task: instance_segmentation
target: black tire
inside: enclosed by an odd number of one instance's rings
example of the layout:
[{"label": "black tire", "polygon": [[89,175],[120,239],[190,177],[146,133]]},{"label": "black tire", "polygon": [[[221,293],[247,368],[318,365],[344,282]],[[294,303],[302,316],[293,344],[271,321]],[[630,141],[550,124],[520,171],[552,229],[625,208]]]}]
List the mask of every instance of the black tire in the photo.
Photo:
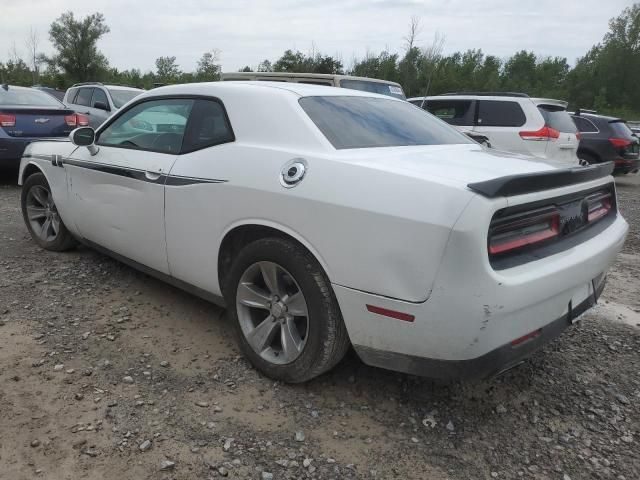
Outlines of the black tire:
[{"label": "black tire", "polygon": [[595,156],[588,153],[579,152],[578,155],[579,159],[585,164],[590,165],[598,163],[601,163],[601,160],[595,157]]},{"label": "black tire", "polygon": [[[68,230],[64,224],[58,213],[52,196],[50,187],[45,176],[41,173],[34,173],[27,178],[23,185],[21,193],[21,206],[24,221],[34,241],[41,247],[47,250],[54,251],[65,251],[77,246],[77,241]],[[41,193],[45,190],[48,194],[49,202],[38,202],[49,204],[42,209],[46,212],[44,219],[50,218],[59,226],[57,231],[50,229],[51,235],[43,234],[43,231],[37,231],[39,220],[30,220],[29,215],[29,209],[34,207],[31,203],[33,200],[35,190]]]},{"label": "black tire", "polygon": [[[270,378],[290,383],[298,383],[307,381],[333,368],[344,356],[350,345],[348,336],[336,298],[326,275],[319,263],[305,248],[293,241],[280,238],[265,238],[253,242],[242,249],[234,260],[224,288],[229,313],[242,352],[256,368]],[[275,264],[284,269],[295,281],[306,302],[308,317],[305,343],[298,357],[290,363],[279,364],[268,361],[255,351],[243,333],[236,302],[240,280],[247,271],[258,262],[267,262]]]}]

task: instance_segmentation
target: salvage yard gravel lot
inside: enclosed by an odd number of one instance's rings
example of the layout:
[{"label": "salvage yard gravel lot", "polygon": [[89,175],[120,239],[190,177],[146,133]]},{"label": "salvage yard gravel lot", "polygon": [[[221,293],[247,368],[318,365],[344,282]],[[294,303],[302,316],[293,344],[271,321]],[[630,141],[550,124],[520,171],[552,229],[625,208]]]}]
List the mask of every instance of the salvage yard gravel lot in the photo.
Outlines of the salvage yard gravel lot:
[{"label": "salvage yard gravel lot", "polygon": [[617,179],[620,207],[632,227],[629,238],[610,275],[602,300],[581,322],[520,367],[492,381],[450,386],[365,366],[352,352],[332,371],[304,385],[286,385],[269,380],[254,371],[240,355],[222,310],[84,247],[62,255],[41,250],[30,239],[19,210],[19,189],[12,178],[0,182],[0,479],[206,479],[210,478],[293,479],[307,478],[446,479],[640,479],[640,176]]}]

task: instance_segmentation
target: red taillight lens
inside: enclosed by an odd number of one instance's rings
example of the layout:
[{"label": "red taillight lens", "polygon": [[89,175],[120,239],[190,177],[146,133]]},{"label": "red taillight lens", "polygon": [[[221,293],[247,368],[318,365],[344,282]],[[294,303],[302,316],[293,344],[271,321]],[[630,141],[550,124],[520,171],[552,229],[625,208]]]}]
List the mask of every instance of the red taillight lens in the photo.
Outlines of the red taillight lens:
[{"label": "red taillight lens", "polygon": [[543,141],[548,141],[554,139],[560,138],[560,132],[557,130],[546,125],[539,130],[535,131],[523,131],[519,132],[520,137],[524,140]]},{"label": "red taillight lens", "polygon": [[609,138],[609,141],[614,147],[619,148],[625,148],[631,145],[631,141],[627,139],[617,138]]},{"label": "red taillight lens", "polygon": [[576,138],[579,142],[581,140],[581,136],[580,132],[576,132]]},{"label": "red taillight lens", "polygon": [[65,121],[68,126],[73,127],[77,126],[78,121],[77,120],[77,115],[75,114],[71,114],[73,115],[69,115],[65,116]]},{"label": "red taillight lens", "polygon": [[77,125],[80,126],[88,126],[89,124],[89,119],[86,115],[80,114],[76,114],[77,120]]},{"label": "red taillight lens", "polygon": [[16,118],[15,115],[0,113],[0,126],[5,127],[14,127],[16,122]]},{"label": "red taillight lens", "polygon": [[611,194],[604,195],[598,195],[587,199],[588,203],[588,222],[592,222],[597,220],[607,215],[612,209],[613,203],[613,199]]},{"label": "red taillight lens", "polygon": [[488,248],[491,255],[501,254],[556,237],[559,233],[559,214],[555,211],[550,211],[545,213],[504,223],[494,227],[490,235]]}]

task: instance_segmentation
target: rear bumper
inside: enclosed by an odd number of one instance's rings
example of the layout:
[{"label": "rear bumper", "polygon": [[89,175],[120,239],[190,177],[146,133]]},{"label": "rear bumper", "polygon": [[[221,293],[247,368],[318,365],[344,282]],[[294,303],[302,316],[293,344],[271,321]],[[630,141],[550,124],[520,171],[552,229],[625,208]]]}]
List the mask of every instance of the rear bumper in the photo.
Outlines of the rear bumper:
[{"label": "rear bumper", "polygon": [[625,174],[629,173],[634,172],[640,169],[640,159],[632,159],[634,160],[626,159],[616,159],[614,162],[615,165],[614,174]]},{"label": "rear bumper", "polygon": [[595,305],[604,288],[604,277],[598,286],[594,286],[593,294],[578,305],[570,309],[563,315],[539,329],[539,335],[516,345],[506,344],[473,359],[455,360],[436,359],[383,351],[378,349],[355,345],[354,348],[364,363],[388,369],[431,378],[444,379],[480,379],[494,376],[517,365],[552,340],[560,336],[581,315]]},{"label": "rear bumper", "polygon": [[69,138],[65,136],[66,137],[36,138],[29,138],[23,137],[19,138],[9,137],[0,137],[0,165],[13,166],[18,167],[22,156],[26,147],[31,143],[35,141],[45,140],[48,141],[65,141]]}]

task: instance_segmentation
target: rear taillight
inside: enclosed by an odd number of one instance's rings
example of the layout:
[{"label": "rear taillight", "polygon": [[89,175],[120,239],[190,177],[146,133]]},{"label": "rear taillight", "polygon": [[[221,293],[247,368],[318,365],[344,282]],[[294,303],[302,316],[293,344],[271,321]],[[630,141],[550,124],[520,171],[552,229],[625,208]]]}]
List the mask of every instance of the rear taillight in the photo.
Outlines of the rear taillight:
[{"label": "rear taillight", "polygon": [[77,120],[77,125],[80,126],[88,126],[89,124],[89,119],[86,115],[80,114],[76,114]]},{"label": "rear taillight", "polygon": [[73,114],[65,116],[65,121],[68,126],[73,127],[77,126],[78,121],[77,116],[76,114]]},{"label": "rear taillight", "polygon": [[72,127],[81,126],[85,126],[89,125],[89,120],[87,116],[80,114],[75,113],[70,115],[65,116],[65,121],[68,126]]},{"label": "rear taillight", "polygon": [[523,131],[519,132],[520,137],[524,140],[541,141],[547,141],[559,138],[561,133],[557,130],[546,125],[540,129],[536,131]]},{"label": "rear taillight", "polygon": [[16,119],[15,115],[0,113],[0,126],[5,127],[14,127],[16,123]]},{"label": "rear taillight", "polygon": [[533,214],[511,220],[502,221],[492,228],[490,232],[488,249],[491,255],[495,255],[505,253],[554,238],[559,235],[559,213],[554,209],[548,209],[543,212],[537,212]]},{"label": "rear taillight", "polygon": [[619,138],[609,138],[609,141],[614,147],[619,148],[625,148],[631,145],[631,140]]},{"label": "rear taillight", "polygon": [[587,198],[588,208],[588,222],[593,222],[605,216],[612,210],[613,204],[613,196],[609,193],[604,194],[598,194]]},{"label": "rear taillight", "polygon": [[581,140],[581,136],[580,132],[576,132],[576,138],[579,142]]}]

